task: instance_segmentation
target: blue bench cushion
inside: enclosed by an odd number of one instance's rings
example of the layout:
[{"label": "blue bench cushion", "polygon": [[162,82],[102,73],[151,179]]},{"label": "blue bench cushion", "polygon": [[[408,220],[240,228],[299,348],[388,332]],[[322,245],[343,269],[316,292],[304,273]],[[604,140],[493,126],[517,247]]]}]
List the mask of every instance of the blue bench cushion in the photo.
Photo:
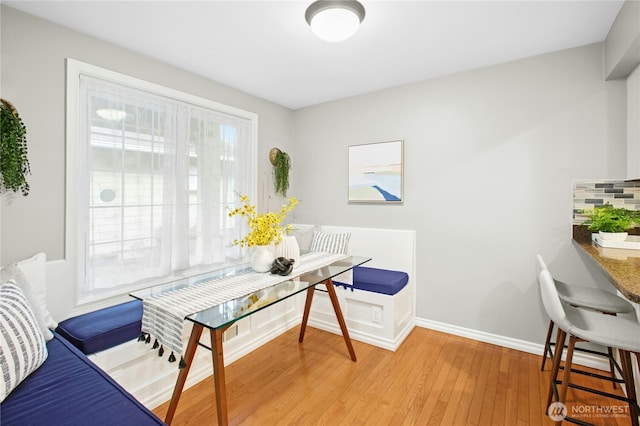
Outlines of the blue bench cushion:
[{"label": "blue bench cushion", "polygon": [[89,425],[93,426],[134,425],[163,425],[164,423],[62,337],[54,332],[54,338],[47,343],[48,357],[44,364],[23,381],[0,405],[1,419],[2,425]]},{"label": "blue bench cushion", "polygon": [[349,286],[337,281],[335,284],[362,290],[389,295],[394,295],[404,288],[408,282],[409,277],[407,273],[398,271],[366,267],[358,266],[353,269],[353,285]]},{"label": "blue bench cushion", "polygon": [[61,321],[56,331],[84,353],[90,354],[107,349],[136,338],[140,336],[143,308],[140,299],[103,309]]}]

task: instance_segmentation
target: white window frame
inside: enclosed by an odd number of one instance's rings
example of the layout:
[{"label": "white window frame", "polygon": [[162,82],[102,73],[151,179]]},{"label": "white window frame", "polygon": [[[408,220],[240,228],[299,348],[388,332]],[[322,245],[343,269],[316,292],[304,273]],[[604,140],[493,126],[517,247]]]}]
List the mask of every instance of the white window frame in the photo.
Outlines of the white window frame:
[{"label": "white window frame", "polygon": [[[66,106],[66,202],[65,225],[65,257],[75,272],[76,308],[88,304],[107,305],[130,297],[126,295],[84,295],[80,290],[80,281],[85,275],[85,253],[82,249],[85,239],[84,231],[80,232],[78,224],[79,218],[78,212],[79,194],[85,189],[78,168],[80,140],[80,75],[92,76],[195,105],[250,120],[251,125],[249,138],[252,152],[249,168],[253,174],[250,178],[250,197],[256,200],[258,184],[258,161],[257,157],[258,147],[258,115],[253,113],[143,80],[69,58],[65,61],[67,69],[66,82],[67,97]],[[163,277],[163,281],[171,280],[173,277]]]}]

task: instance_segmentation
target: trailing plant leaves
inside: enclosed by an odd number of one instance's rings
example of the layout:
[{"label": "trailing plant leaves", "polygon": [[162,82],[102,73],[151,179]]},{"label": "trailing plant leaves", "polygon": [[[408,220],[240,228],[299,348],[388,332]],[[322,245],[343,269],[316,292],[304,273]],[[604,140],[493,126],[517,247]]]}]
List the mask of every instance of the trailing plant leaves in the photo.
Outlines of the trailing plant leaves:
[{"label": "trailing plant leaves", "polygon": [[276,193],[279,193],[286,197],[287,191],[289,188],[289,178],[290,162],[290,158],[288,154],[284,152],[277,152],[275,159],[274,171],[275,175],[275,187]]},{"label": "trailing plant leaves", "polygon": [[1,131],[0,150],[0,194],[8,191],[21,192],[24,196],[28,195],[30,187],[26,179],[26,175],[31,173],[27,155],[26,127],[12,104],[5,100],[1,100],[0,133]]}]

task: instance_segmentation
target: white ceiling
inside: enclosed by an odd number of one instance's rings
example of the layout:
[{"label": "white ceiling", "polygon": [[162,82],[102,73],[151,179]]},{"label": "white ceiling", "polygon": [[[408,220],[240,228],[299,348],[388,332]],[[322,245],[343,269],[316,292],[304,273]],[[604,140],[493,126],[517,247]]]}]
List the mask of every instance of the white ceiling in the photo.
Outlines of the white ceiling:
[{"label": "white ceiling", "polygon": [[277,1],[4,1],[3,4],[141,53],[293,109],[417,81],[521,58],[588,44],[604,40],[623,2],[618,0],[524,1],[389,1],[361,0],[366,9],[366,16],[358,33],[351,39],[339,44],[324,43],[312,34],[304,18],[305,9],[313,0]]}]

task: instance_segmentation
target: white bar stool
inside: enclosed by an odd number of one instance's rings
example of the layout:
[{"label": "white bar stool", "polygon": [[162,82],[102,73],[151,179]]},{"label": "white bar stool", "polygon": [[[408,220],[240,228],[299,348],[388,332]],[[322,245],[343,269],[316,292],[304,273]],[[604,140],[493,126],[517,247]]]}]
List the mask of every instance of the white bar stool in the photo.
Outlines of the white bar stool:
[{"label": "white bar stool", "polygon": [[[557,402],[565,404],[568,387],[594,393],[627,402],[632,426],[638,426],[638,416],[640,412],[637,400],[630,354],[635,353],[640,368],[640,326],[634,315],[629,318],[622,316],[603,315],[602,313],[575,307],[562,300],[552,276],[548,270],[542,270],[538,277],[543,304],[547,313],[557,326],[558,330],[547,404],[549,407],[556,391],[557,379],[566,337],[569,334],[569,341],[561,389],[557,396]],[[572,359],[575,347],[577,342],[590,342],[619,350],[621,361],[622,375],[627,393],[626,397],[588,388],[570,382]],[[569,417],[565,413],[564,420],[585,424]]]},{"label": "white bar stool", "polygon": [[[611,315],[633,313],[634,309],[630,302],[615,294],[598,289],[575,285],[570,284],[554,279],[555,286],[561,299],[572,306],[585,308]],[[547,333],[541,367],[541,371],[544,369],[547,358],[552,359],[553,355],[552,346],[555,346],[552,340],[552,336],[554,328],[554,321],[550,320]],[[593,354],[608,357],[610,366],[611,377],[615,378],[614,372],[617,366],[615,362],[611,348],[608,348],[608,354],[582,348],[576,348],[576,350]],[[544,270],[548,271],[547,265],[541,256],[537,254],[537,274]]]}]

